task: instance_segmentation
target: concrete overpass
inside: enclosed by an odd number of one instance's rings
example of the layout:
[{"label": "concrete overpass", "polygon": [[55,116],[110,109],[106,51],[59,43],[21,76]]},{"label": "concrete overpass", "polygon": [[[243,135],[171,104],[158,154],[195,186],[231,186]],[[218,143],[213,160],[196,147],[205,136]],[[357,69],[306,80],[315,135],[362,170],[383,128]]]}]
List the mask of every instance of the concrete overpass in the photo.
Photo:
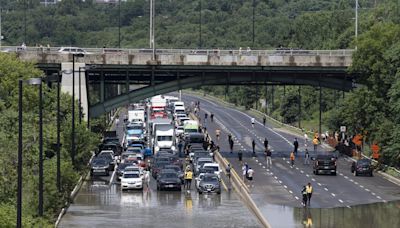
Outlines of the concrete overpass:
[{"label": "concrete overpass", "polygon": [[[351,65],[353,50],[221,50],[161,49],[154,50],[148,49],[105,49],[97,48],[93,49],[77,50],[85,54],[83,58],[75,58],[75,78],[79,76],[78,69],[81,69],[82,84],[81,89],[84,94],[83,104],[85,113],[92,117],[108,112],[117,107],[159,94],[204,85],[306,85],[319,86],[347,91],[352,89],[354,76],[347,73],[347,67]],[[62,70],[71,70],[73,53],[66,53],[58,52],[59,48],[37,48],[3,47],[2,51],[13,53],[21,60],[34,62],[48,74]],[[64,75],[62,83],[65,92],[72,92],[72,77]],[[138,84],[143,88],[131,90],[130,85]],[[78,86],[78,80],[76,80],[75,90]],[[87,91],[90,99],[85,95]]]}]

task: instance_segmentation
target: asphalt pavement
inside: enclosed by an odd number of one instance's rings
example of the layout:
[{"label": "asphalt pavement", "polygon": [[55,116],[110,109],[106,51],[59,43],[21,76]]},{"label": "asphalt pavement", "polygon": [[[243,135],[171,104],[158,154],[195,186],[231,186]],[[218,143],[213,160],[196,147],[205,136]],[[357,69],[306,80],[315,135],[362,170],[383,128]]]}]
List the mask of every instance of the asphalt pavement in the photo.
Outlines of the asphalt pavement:
[{"label": "asphalt pavement", "polygon": [[[312,171],[312,165],[303,165],[303,159],[305,147],[303,138],[291,134],[269,125],[263,126],[261,120],[257,120],[253,128],[250,116],[233,108],[226,107],[208,99],[185,94],[182,99],[187,103],[194,101],[200,101],[200,110],[199,117],[216,144],[220,146],[221,155],[241,174],[242,163],[238,161],[238,151],[243,150],[243,162],[247,162],[255,171],[253,184],[246,181],[251,196],[265,216],[271,221],[274,227],[283,224],[290,227],[297,226],[299,221],[290,222],[297,219],[283,219],[281,208],[292,207],[291,213],[297,210],[303,210],[301,203],[301,188],[308,183],[312,184],[314,190],[309,211],[323,210],[330,208],[345,208],[347,213],[358,213],[351,208],[359,208],[361,204],[384,205],[397,205],[400,198],[400,187],[385,179],[378,174],[373,177],[353,176],[350,172],[351,160],[343,156],[338,158],[337,176],[325,175],[314,175]],[[293,141],[296,136],[300,144],[299,153],[295,160],[295,164],[292,168],[289,163],[289,154],[293,147]],[[264,148],[263,141],[265,137],[268,139],[270,148],[272,152],[272,167],[267,167],[263,152]],[[329,151],[328,147],[319,147],[315,153],[308,142],[308,149],[312,157],[318,153]],[[234,152],[230,154],[227,134],[230,133],[234,139]],[[215,131],[218,127],[222,132],[220,140],[216,140]],[[252,153],[251,141],[256,140],[256,154]],[[214,123],[210,122],[210,113],[214,113]],[[204,122],[204,113],[208,112],[208,120]],[[337,209],[332,209],[330,213],[336,213]],[[358,220],[359,224],[364,224],[362,220]],[[386,203],[390,201],[396,201],[393,203]],[[399,223],[397,218],[395,225]]]},{"label": "asphalt pavement", "polygon": [[[220,195],[214,194],[205,194],[199,195],[194,189],[194,183],[192,183],[192,191],[188,193],[184,191],[156,191],[156,181],[151,178],[150,185],[150,189],[141,191],[121,191],[119,184],[116,180],[115,173],[109,177],[101,176],[96,176],[85,182],[67,212],[62,219],[59,227],[157,227],[170,228],[203,227],[261,227],[256,218],[243,203],[235,192],[228,190],[229,185],[223,184],[224,188]],[[122,140],[123,135],[122,118],[124,114],[120,114],[121,119],[120,124],[117,128],[118,135]]]}]

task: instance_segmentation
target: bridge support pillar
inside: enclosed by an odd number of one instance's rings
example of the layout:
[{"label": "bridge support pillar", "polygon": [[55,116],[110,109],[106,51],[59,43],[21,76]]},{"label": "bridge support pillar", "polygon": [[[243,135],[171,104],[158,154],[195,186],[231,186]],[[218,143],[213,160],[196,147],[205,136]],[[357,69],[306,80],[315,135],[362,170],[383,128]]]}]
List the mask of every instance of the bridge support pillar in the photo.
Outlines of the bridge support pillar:
[{"label": "bridge support pillar", "polygon": [[[75,62],[75,72],[71,73],[68,73],[73,71],[72,66],[72,62],[63,62],[61,65],[62,78],[61,83],[61,91],[72,95],[73,88],[75,91],[75,99],[79,99],[80,98],[76,95],[79,94],[79,82],[80,84],[81,92],[80,90],[81,98],[81,103],[82,107],[83,119],[88,122],[88,101],[87,86],[85,74],[85,63]],[[75,77],[75,84],[73,87],[72,81],[72,77]],[[80,75],[81,73],[80,82],[79,79],[79,68],[81,68]]]}]

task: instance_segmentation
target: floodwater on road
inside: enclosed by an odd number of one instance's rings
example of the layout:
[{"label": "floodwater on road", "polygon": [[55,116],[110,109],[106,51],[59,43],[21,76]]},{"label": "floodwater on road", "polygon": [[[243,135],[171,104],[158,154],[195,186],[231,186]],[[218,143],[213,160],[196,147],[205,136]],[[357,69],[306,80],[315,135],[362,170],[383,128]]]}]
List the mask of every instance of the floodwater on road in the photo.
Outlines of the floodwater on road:
[{"label": "floodwater on road", "polygon": [[331,228],[338,227],[343,228],[347,227],[352,228],[379,228],[396,228],[400,227],[400,201],[393,201],[395,202],[367,204],[349,207],[327,208],[306,208],[300,207],[296,208],[285,206],[266,204],[261,207],[258,203],[259,208],[266,217],[272,227],[312,227]]},{"label": "floodwater on road", "polygon": [[194,189],[190,193],[175,191],[167,191],[157,192],[153,187],[148,193],[146,190],[140,191],[133,191],[121,192],[119,185],[114,184],[110,185],[105,181],[86,181],[82,187],[74,202],[70,207],[62,219],[59,227],[165,227],[177,228],[196,227],[261,227],[256,217],[252,215],[248,208],[244,205],[233,191],[222,191],[221,195],[213,194],[205,194],[199,195]]}]

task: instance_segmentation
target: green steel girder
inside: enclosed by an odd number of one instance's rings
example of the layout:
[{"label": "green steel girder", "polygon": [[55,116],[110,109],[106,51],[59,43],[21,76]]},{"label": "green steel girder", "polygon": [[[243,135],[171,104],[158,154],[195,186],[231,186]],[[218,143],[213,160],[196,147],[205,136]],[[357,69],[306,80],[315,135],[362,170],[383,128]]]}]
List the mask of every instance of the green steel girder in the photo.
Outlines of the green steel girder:
[{"label": "green steel girder", "polygon": [[[199,76],[189,77],[184,79],[176,80],[145,87],[111,98],[101,103],[98,103],[90,107],[90,117],[95,117],[127,104],[137,102],[146,98],[182,89],[191,88],[203,85],[225,85],[227,81],[226,76],[222,77],[216,77],[212,74],[202,74]],[[229,84],[236,84],[249,85],[257,83],[263,84],[270,83],[298,85],[306,85],[319,86],[336,89],[345,90],[350,90],[352,87],[352,82],[343,79],[319,77],[282,78],[275,76],[270,76],[267,81],[264,77],[249,77],[246,75],[237,75],[233,76],[230,73]]]}]

